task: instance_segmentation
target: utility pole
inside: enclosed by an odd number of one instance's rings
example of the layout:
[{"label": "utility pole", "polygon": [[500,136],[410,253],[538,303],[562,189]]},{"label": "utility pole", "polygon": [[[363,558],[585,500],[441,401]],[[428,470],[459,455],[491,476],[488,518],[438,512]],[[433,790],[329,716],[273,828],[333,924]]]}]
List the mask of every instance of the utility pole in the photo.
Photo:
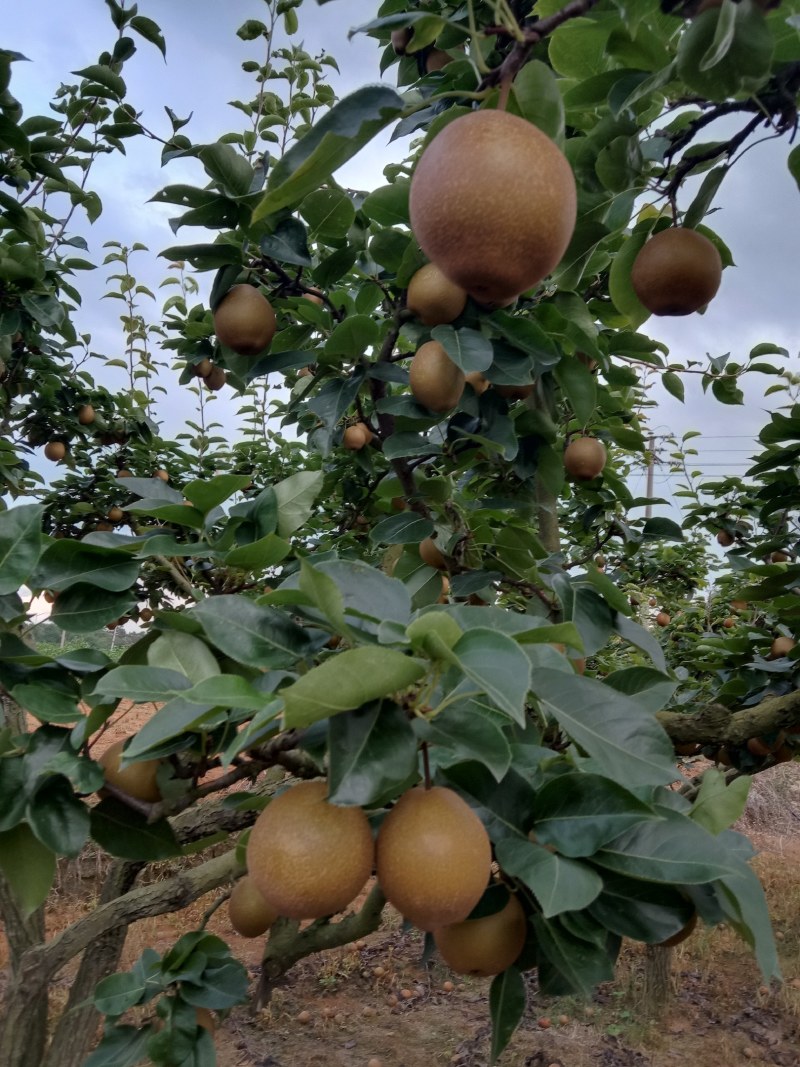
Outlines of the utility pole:
[{"label": "utility pole", "polygon": [[[648,446],[649,459],[647,471],[646,496],[649,500],[653,496],[654,484],[655,452],[655,435],[651,433],[648,440]],[[645,513],[645,518],[649,520],[652,516],[652,503],[647,503]]]}]

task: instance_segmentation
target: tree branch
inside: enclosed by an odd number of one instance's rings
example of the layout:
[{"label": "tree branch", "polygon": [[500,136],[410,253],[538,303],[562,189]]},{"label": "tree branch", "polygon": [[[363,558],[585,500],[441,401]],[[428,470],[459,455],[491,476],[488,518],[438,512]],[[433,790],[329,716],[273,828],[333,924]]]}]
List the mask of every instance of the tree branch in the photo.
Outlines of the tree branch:
[{"label": "tree branch", "polygon": [[751,738],[771,734],[800,723],[800,691],[795,691],[784,696],[770,697],[753,707],[734,711],[720,704],[710,704],[691,714],[669,711],[660,711],[656,717],[674,743],[721,744],[743,745]]},{"label": "tree branch", "polygon": [[277,921],[271,929],[262,962],[262,972],[256,999],[256,1010],[260,1010],[269,1000],[272,987],[276,981],[301,959],[318,952],[345,945],[378,929],[386,900],[380,887],[376,882],[359,911],[334,923],[324,920],[316,922],[301,931],[297,922],[283,919]]}]

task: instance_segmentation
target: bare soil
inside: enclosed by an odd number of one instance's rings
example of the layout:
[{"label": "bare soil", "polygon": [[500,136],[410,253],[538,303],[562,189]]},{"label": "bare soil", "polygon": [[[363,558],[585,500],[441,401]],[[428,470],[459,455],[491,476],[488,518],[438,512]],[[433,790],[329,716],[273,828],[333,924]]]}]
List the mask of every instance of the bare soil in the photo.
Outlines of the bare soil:
[{"label": "bare soil", "polygon": [[[800,1067],[800,765],[789,764],[762,775],[741,828],[750,833],[760,853],[754,862],[770,901],[785,983],[765,986],[748,947],[727,928],[701,929],[673,952],[671,1003],[661,1019],[645,1018],[642,1007],[643,947],[626,943],[613,981],[598,989],[591,1000],[542,998],[531,975],[527,1017],[500,1061],[501,1067],[669,1067],[690,1060],[692,1067],[738,1067],[749,1063]],[[390,916],[384,928],[354,945],[305,959],[274,989],[268,1006],[257,1016],[248,1006],[236,1009],[221,1022],[216,1037],[219,1067],[485,1067],[490,1061],[489,980],[464,979],[451,973],[436,959],[422,964],[422,934],[403,931],[398,915]],[[92,907],[100,882],[102,860],[90,854],[64,869],[48,911],[48,932],[55,933]],[[211,894],[184,911],[139,922],[129,930],[123,965],[129,966],[148,945],[165,952],[181,934],[198,926],[218,894]],[[224,905],[210,917],[207,928],[227,939],[235,955],[248,967],[255,989],[263,941],[242,939],[230,929]],[[135,730],[152,712],[152,707],[138,706],[126,710],[98,744],[98,749]],[[65,969],[53,988],[54,1006],[66,1000],[71,974]],[[0,969],[5,946],[0,938]]]}]

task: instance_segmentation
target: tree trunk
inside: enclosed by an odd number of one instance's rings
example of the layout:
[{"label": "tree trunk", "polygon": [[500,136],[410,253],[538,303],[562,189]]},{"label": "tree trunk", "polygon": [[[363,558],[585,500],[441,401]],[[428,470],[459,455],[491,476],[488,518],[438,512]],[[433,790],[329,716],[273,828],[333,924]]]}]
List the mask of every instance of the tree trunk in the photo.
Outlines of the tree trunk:
[{"label": "tree trunk", "polygon": [[665,1014],[671,999],[671,974],[672,948],[660,945],[647,945],[645,955],[643,990],[643,1006],[648,1019],[659,1019]]},{"label": "tree trunk", "polygon": [[[129,927],[125,925],[110,930],[101,935],[83,955],[76,977],[71,987],[67,1004],[58,1021],[42,1067],[81,1067],[93,1046],[99,1015],[91,1002],[96,984],[117,969]],[[130,891],[143,864],[116,861],[112,867],[102,888],[98,903],[103,904]]]},{"label": "tree trunk", "polygon": [[39,908],[29,917],[23,917],[8,886],[0,875],[0,916],[3,922],[10,955],[9,968],[9,980],[4,999],[0,1029],[0,1064],[4,1067],[40,1067],[47,1032],[48,1012],[48,989],[46,983],[30,984],[19,969],[25,952],[45,941],[44,908]]}]

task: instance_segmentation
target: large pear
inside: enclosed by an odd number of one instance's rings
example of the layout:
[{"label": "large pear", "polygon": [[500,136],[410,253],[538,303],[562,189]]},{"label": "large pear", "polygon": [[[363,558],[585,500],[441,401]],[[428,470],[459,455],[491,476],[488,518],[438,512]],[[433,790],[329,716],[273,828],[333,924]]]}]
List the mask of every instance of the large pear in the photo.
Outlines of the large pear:
[{"label": "large pear", "polygon": [[410,191],[410,217],[412,229],[423,251],[451,281],[465,289],[478,303],[501,306],[538,283],[554,269],[562,258],[575,228],[577,204],[574,176],[566,157],[551,139],[531,123],[504,111],[482,110],[459,117],[444,127],[424,151],[414,171]]}]

